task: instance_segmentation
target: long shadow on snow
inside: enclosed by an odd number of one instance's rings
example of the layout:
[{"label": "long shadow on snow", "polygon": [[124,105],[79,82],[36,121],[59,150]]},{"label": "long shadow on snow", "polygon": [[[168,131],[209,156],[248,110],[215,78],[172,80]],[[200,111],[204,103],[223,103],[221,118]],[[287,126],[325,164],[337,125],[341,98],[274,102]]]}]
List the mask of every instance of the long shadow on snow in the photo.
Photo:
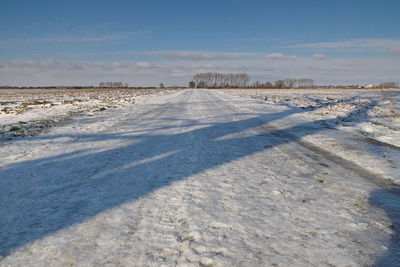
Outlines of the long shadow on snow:
[{"label": "long shadow on snow", "polygon": [[[271,147],[294,141],[306,134],[306,131],[297,131],[296,138],[288,132],[308,128],[315,132],[320,130],[311,123],[305,123],[286,130],[273,130],[261,135],[246,135],[224,138],[225,136],[263,125],[269,115],[262,114],[255,117],[231,122],[217,123],[190,131],[174,134],[145,134],[129,136],[129,134],[106,134],[79,136],[78,141],[87,141],[124,139],[125,146],[105,151],[91,153],[87,151],[81,151],[24,162],[7,166],[0,173],[0,255],[6,255],[16,248],[77,223],[84,221],[97,214],[124,203],[134,200],[162,187],[206,170],[258,152]],[[300,110],[293,109],[272,115],[271,119],[282,118]],[[196,124],[192,121],[190,125]]]},{"label": "long shadow on snow", "polygon": [[390,220],[391,225],[389,227],[394,232],[391,237],[387,252],[376,262],[374,266],[400,266],[400,199],[399,195],[387,190],[376,190],[371,193],[369,199],[370,204],[382,209]]},{"label": "long shadow on snow", "polygon": [[[268,136],[252,136],[221,140],[216,138],[261,125],[263,121],[255,117],[245,120],[215,124],[191,131],[172,135],[164,134],[155,135],[149,134],[129,135],[130,129],[120,134],[104,134],[79,136],[78,142],[86,142],[123,139],[127,144],[122,147],[100,152],[92,153],[81,151],[33,160],[11,165],[1,171],[0,190],[0,252],[4,255],[14,249],[51,233],[87,219],[105,210],[136,199],[170,183],[186,178],[194,174],[256,152],[265,149],[260,140],[268,141]],[[41,136],[40,139],[62,137],[60,136]],[[280,117],[286,116],[289,112],[283,112]]]}]

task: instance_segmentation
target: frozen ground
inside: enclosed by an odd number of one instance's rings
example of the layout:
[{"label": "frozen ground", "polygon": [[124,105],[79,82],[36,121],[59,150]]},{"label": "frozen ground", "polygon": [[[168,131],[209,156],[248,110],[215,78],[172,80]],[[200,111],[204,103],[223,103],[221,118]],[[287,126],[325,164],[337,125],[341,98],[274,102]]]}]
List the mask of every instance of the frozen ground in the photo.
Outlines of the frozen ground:
[{"label": "frozen ground", "polygon": [[263,100],[269,104],[277,104],[286,105],[290,107],[297,107],[304,110],[303,115],[308,116],[314,120],[341,130],[356,133],[400,147],[400,89],[294,89],[238,89],[234,90],[221,90],[231,94],[250,97]]},{"label": "frozen ground", "polygon": [[141,100],[145,96],[152,94],[162,95],[173,92],[176,90],[158,89],[142,89],[106,88],[96,89],[0,89],[0,137],[6,137],[10,138],[15,137],[35,135],[56,124],[69,119],[77,115],[93,116],[95,112],[102,111],[107,109],[130,105]]},{"label": "frozen ground", "polygon": [[[78,116],[37,136],[5,140],[0,147],[0,266],[165,266],[177,265],[192,266],[353,266],[378,265],[396,266],[400,264],[400,199],[399,182],[400,151],[396,144],[376,140],[335,123],[339,118],[316,118],[311,114],[335,104],[334,99],[318,107],[305,108],[238,96],[215,90],[186,90],[163,96],[151,96],[145,101],[95,113],[91,116]],[[355,123],[353,114],[365,114],[364,107],[342,113],[343,118],[353,124],[367,122],[364,115]]]}]

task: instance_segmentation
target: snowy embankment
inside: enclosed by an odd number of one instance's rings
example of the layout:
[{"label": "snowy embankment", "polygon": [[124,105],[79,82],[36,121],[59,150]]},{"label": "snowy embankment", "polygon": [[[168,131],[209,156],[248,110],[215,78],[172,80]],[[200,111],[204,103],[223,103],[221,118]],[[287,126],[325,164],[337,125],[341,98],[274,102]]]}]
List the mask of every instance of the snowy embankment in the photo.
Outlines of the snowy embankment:
[{"label": "snowy embankment", "polygon": [[[378,174],[380,178],[400,186],[400,176],[396,167],[400,165],[400,159],[397,154],[400,149],[400,90],[341,90],[292,89],[288,90],[266,89],[227,89],[222,92],[261,100],[268,105],[281,105],[298,110],[283,119],[274,122],[278,128],[293,128],[290,133],[315,146],[321,148],[332,153],[331,161],[337,156],[341,156],[337,163],[351,165],[361,166],[365,169],[372,172],[371,176]],[[308,127],[295,127],[301,123]]]},{"label": "snowy embankment", "polygon": [[264,100],[267,104],[275,104],[286,105],[290,107],[296,107],[303,110],[302,116],[306,116],[319,123],[323,126],[333,127],[341,130],[360,134],[364,136],[396,146],[400,148],[400,89],[362,89],[290,89],[229,89],[221,91],[235,95],[252,97],[252,98]]},{"label": "snowy embankment", "polygon": [[162,95],[176,92],[176,90],[162,89],[141,89],[98,88],[94,89],[0,89],[0,137],[6,138],[29,136],[37,135],[46,129],[56,124],[69,119],[77,115],[93,116],[97,112],[106,110],[112,108],[123,107],[141,101],[143,97],[151,94]]}]

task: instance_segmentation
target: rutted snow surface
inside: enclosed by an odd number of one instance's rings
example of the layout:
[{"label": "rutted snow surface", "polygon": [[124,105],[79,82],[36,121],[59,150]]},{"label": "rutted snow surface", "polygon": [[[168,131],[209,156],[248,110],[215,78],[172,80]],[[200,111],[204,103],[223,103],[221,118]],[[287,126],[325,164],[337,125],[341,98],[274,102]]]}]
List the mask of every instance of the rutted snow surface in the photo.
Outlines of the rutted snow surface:
[{"label": "rutted snow surface", "polygon": [[400,147],[400,89],[301,89],[234,89],[221,90],[231,94],[251,97],[257,99],[261,99],[270,104],[276,104],[287,105],[291,107],[297,107],[303,110],[303,115],[330,126],[339,127],[344,131],[355,132],[371,138],[392,144]]},{"label": "rutted snow surface", "polygon": [[[400,265],[399,234],[399,194],[394,185],[400,152],[392,147],[371,148],[377,145],[354,140],[354,150],[346,144],[348,133],[328,128],[313,127],[313,123],[301,117],[298,109],[285,106],[271,105],[215,91],[203,90],[186,90],[116,110],[111,109],[91,117],[74,118],[71,123],[52,128],[49,133],[34,137],[15,139],[1,145],[0,195],[0,266],[168,266],[172,265],[233,266],[316,266],[333,265],[337,266]],[[353,152],[362,156],[365,162],[350,161],[348,154]],[[370,169],[376,159],[387,165]]]},{"label": "rutted snow surface", "polygon": [[24,136],[31,136],[39,134],[44,130],[58,123],[68,120],[77,115],[93,116],[95,112],[107,110],[106,109],[129,105],[141,100],[145,96],[153,94],[162,95],[174,92],[177,90],[165,89],[142,89],[120,88],[103,88],[81,89],[0,89],[0,138],[5,137],[10,138]]}]

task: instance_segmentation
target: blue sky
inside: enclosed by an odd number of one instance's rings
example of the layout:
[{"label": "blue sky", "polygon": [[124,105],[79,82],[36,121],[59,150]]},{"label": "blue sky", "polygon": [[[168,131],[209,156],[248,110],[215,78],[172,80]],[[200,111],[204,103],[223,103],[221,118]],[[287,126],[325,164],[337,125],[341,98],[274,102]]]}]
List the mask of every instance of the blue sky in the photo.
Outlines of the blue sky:
[{"label": "blue sky", "polygon": [[307,77],[314,78],[318,84],[332,84],[375,83],[400,80],[400,34],[398,18],[400,10],[400,0],[370,0],[248,1],[229,0],[199,1],[131,1],[115,0],[79,1],[1,0],[0,5],[0,84],[19,85],[95,85],[102,81],[113,80],[127,82],[133,86],[156,85],[161,82],[171,85],[186,85],[194,73],[202,71],[248,72],[253,80],[270,81],[278,79]]}]

